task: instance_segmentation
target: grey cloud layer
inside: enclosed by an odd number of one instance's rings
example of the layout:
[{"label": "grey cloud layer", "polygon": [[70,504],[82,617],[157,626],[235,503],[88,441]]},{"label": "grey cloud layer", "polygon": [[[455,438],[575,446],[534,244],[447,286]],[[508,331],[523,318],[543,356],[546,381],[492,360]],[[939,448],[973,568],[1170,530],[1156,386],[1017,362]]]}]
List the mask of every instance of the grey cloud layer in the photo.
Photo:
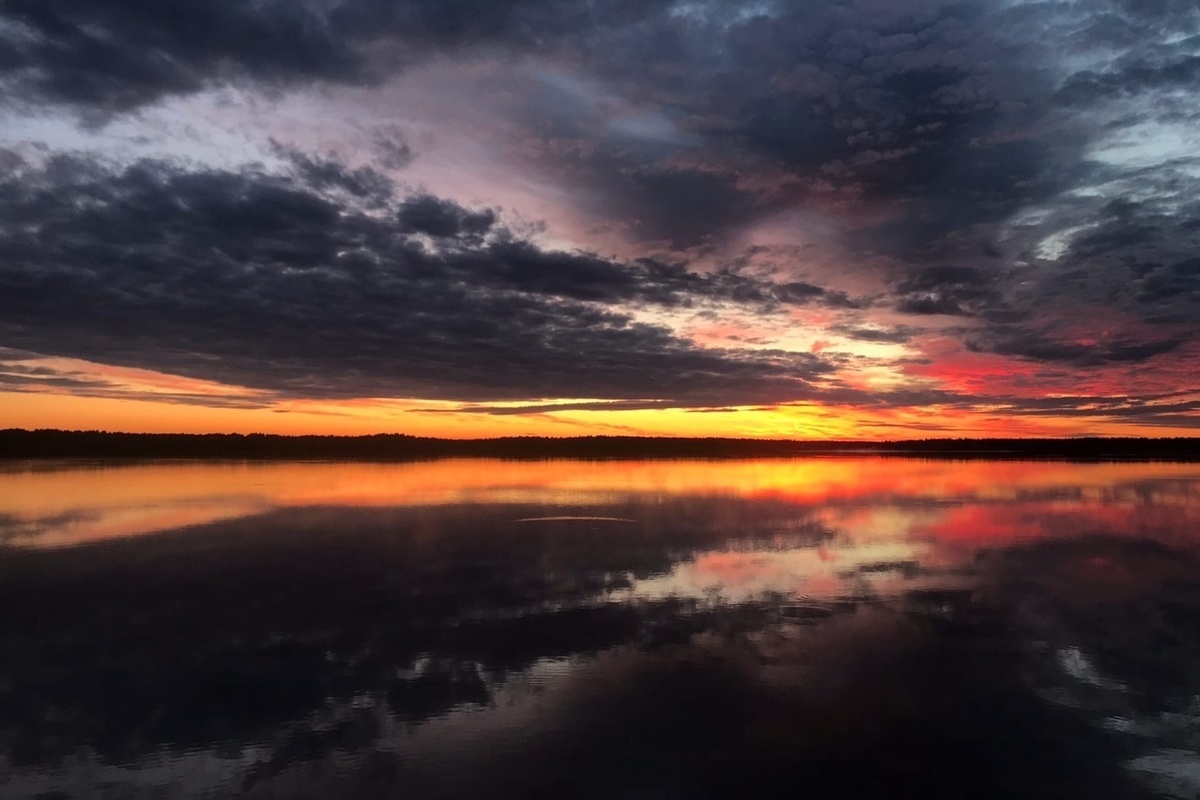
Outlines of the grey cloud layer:
[{"label": "grey cloud layer", "polygon": [[[766,214],[800,204],[839,209],[890,209],[889,220],[854,226],[853,246],[921,259],[996,254],[996,226],[1024,204],[1049,199],[1083,180],[1083,151],[1092,133],[1073,108],[1110,99],[1117,89],[1132,94],[1189,84],[1200,47],[1182,32],[1200,34],[1194,6],[1169,2],[995,3],[990,0],[833,0],[758,3],[752,10],[728,0],[564,3],[547,0],[346,0],[324,3],[158,0],[16,0],[0,10],[0,75],[6,75],[14,96],[40,103],[62,103],[103,115],[216,85],[303,86],[318,83],[370,84],[439,54],[465,58],[488,52],[535,57],[595,79],[596,85],[512,84],[508,74],[492,89],[507,96],[545,170],[567,171],[588,214],[620,223],[641,238],[685,248],[726,234]],[[1108,67],[1064,71],[1062,55],[1112,53]],[[626,99],[635,117],[616,121],[605,116],[611,103],[597,91]]]},{"label": "grey cloud layer", "polygon": [[[632,217],[641,235],[687,245],[785,204],[833,191],[855,202],[903,202],[917,205],[902,224],[875,231],[890,248],[925,249],[961,224],[997,220],[1024,201],[1046,196],[1061,187],[1080,141],[1060,130],[1053,141],[1033,130],[1049,115],[1054,79],[1041,67],[1046,54],[1022,41],[1033,24],[982,0],[905,0],[901,2],[787,2],[762,4],[756,14],[725,0],[696,3],[612,0],[583,4],[527,0],[499,3],[476,0],[355,0],[326,4],[109,0],[19,0],[5,7],[0,74],[7,74],[16,94],[38,102],[60,102],[105,114],[215,85],[255,83],[269,88],[313,83],[369,83],[436,54],[493,51],[547,57],[592,75],[621,96],[652,106],[656,135],[626,123],[623,136],[597,139],[597,98],[548,96],[546,91],[517,93],[530,133],[563,146],[576,140],[571,168],[590,187],[592,212]],[[786,180],[770,192],[746,188],[745,173],[767,170]],[[696,152],[699,162],[676,157]]]},{"label": "grey cloud layer", "polygon": [[280,88],[314,81],[348,84],[370,84],[420,59],[449,50],[490,44],[533,49],[543,37],[577,34],[591,26],[607,22],[624,24],[664,3],[603,2],[594,7],[540,0],[497,3],[484,0],[417,0],[411,3],[382,0],[300,3],[287,0],[192,2],[188,0],[13,0],[0,9],[0,75],[7,75],[22,97],[39,102],[64,103],[104,114],[134,109],[170,95],[190,93],[214,86],[250,81]]},{"label": "grey cloud layer", "polygon": [[[738,353],[697,347],[659,327],[635,322],[617,303],[680,305],[737,302],[765,309],[842,298],[811,285],[769,283],[727,272],[701,276],[680,266],[648,261],[625,264],[582,253],[550,252],[511,234],[489,210],[470,210],[427,195],[383,197],[376,190],[385,178],[301,162],[292,175],[185,170],[158,161],[113,171],[93,161],[58,156],[41,166],[15,165],[0,188],[0,336],[8,347],[162,370],[304,397],[400,396],[488,401],[545,397],[658,398],[691,405],[740,398],[764,403],[811,394],[809,382],[831,368],[813,355],[778,352]],[[374,187],[363,204],[351,202],[362,184]]]}]

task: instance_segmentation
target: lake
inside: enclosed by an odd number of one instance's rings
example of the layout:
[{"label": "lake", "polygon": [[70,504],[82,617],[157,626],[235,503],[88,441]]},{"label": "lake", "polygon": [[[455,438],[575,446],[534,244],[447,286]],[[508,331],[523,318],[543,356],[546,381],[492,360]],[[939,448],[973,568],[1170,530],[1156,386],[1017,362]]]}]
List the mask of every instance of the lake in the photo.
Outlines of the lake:
[{"label": "lake", "polygon": [[624,462],[451,460],[398,464],[322,463],[11,463],[0,468],[0,794],[5,798],[117,797],[562,798],[855,797],[888,798],[1196,798],[1200,787],[1200,464],[966,461],[831,457],[793,460]]}]

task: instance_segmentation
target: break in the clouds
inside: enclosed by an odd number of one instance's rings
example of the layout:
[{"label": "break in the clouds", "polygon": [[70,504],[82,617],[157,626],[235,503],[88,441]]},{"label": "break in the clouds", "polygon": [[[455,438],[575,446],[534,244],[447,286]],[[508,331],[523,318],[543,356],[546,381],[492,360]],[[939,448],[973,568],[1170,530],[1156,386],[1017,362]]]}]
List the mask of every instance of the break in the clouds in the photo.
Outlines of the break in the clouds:
[{"label": "break in the clouds", "polygon": [[[283,398],[448,400],[509,413],[516,403],[654,408],[803,403],[901,411],[913,407],[1191,426],[1200,330],[1200,161],[1194,132],[1200,106],[1200,6],[1171,0],[864,0],[793,2],[330,0],[319,2],[16,0],[1,7],[0,345],[22,353],[161,373],[230,386],[230,404]],[[97,389],[86,377],[41,374],[44,366],[6,371],[5,385],[82,394]]]}]

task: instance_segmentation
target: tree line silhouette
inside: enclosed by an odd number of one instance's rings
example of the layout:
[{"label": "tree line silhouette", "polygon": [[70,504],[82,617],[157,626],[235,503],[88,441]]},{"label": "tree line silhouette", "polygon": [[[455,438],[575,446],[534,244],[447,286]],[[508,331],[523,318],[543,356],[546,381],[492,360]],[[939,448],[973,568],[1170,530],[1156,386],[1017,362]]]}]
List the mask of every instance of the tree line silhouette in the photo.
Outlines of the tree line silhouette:
[{"label": "tree line silhouette", "polygon": [[88,431],[0,429],[0,459],[44,459],[65,458],[118,459],[345,460],[414,460],[456,457],[485,457],[523,459],[570,458],[595,459],[642,458],[725,458],[790,457],[809,455],[869,454],[939,458],[1040,458],[1078,460],[1131,459],[1135,460],[1200,461],[1200,438],[1108,438],[1100,437],[1053,439],[931,439],[888,441],[840,441],[595,436],[562,438],[533,436],[464,440],[440,439],[398,434],[351,436],[244,434],[161,434]]}]

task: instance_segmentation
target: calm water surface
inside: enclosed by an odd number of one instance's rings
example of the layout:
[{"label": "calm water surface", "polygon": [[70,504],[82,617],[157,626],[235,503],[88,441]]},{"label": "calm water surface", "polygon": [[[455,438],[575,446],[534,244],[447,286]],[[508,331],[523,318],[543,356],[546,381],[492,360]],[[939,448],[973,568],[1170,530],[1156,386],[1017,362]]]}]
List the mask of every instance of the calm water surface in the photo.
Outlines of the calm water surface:
[{"label": "calm water surface", "polygon": [[696,797],[1121,798],[1200,797],[1200,465],[1051,463],[829,458],[788,461],[516,462],[469,460],[396,465],[302,464],[11,465],[0,469],[0,792],[1,797],[690,798]]}]

